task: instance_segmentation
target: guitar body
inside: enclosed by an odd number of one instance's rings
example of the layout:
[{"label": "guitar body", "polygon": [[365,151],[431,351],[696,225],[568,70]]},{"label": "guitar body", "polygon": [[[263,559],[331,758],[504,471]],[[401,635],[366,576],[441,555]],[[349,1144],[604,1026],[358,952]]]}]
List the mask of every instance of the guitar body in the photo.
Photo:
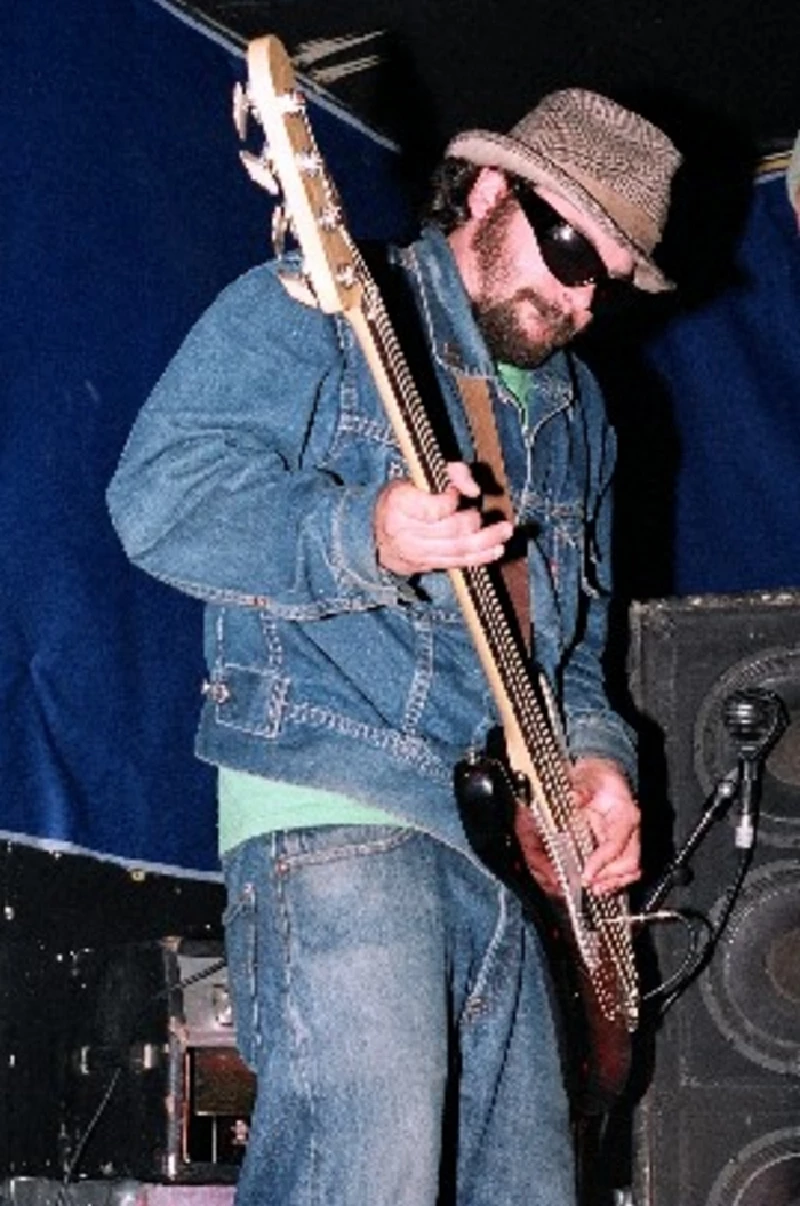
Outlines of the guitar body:
[{"label": "guitar body", "polygon": [[[620,1096],[628,1081],[631,1069],[632,1041],[629,1029],[622,1017],[609,1018],[601,1009],[592,983],[579,957],[568,924],[554,907],[549,952],[557,992],[564,1012],[566,1036],[567,1079],[574,1111],[580,1116],[589,1117],[605,1114]],[[548,906],[546,901],[540,908],[547,916]]]},{"label": "guitar body", "polygon": [[593,1117],[606,1112],[623,1091],[630,1074],[632,1045],[631,1034],[623,1016],[610,1017],[601,1009],[597,994],[576,947],[568,913],[558,897],[545,893],[529,872],[514,833],[515,812],[519,806],[507,766],[495,756],[457,764],[453,783],[462,819],[472,847],[487,867],[516,892],[530,921],[535,925],[547,952],[563,1020],[566,1078],[573,1110],[578,1117]]},{"label": "guitar body", "polygon": [[[509,877],[534,912],[551,949],[569,1026],[580,1038],[573,1044],[580,1108],[595,1113],[607,1107],[626,1082],[630,1056],[630,1035],[638,1017],[638,985],[633,958],[631,924],[624,893],[598,897],[582,889],[581,870],[594,849],[594,838],[573,794],[563,732],[544,683],[537,680],[513,625],[509,623],[490,567],[448,570],[453,588],[496,705],[502,727],[508,795],[495,791],[494,809],[511,814],[492,836],[478,836],[489,858],[500,858],[500,873]],[[303,255],[303,274],[293,285],[326,312],[342,314],[350,323],[366,358],[414,484],[437,493],[449,485],[447,463],[398,341],[378,288],[345,226],[337,190],[330,179],[310,127],[290,59],[278,38],[264,37],[248,46],[248,87],[235,92],[234,118],[241,137],[245,137],[249,115],[254,114],[267,139],[260,155],[242,152],[243,163],[257,184],[285,199],[272,230],[293,232]],[[556,891],[534,903],[537,891],[513,845],[515,820],[522,808],[530,811]]]}]

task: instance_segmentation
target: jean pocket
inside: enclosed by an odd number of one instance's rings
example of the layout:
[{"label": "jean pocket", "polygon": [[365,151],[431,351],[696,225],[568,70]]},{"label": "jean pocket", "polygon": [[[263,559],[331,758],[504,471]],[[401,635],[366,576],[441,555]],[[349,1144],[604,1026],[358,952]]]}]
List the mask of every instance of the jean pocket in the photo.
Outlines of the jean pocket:
[{"label": "jean pocket", "polygon": [[251,1068],[255,1068],[260,1031],[259,1023],[257,982],[258,972],[257,943],[257,893],[254,883],[244,882],[236,896],[230,899],[223,916],[229,988],[238,1049],[244,1060]]},{"label": "jean pocket", "polygon": [[385,854],[415,838],[418,832],[412,828],[386,824],[354,824],[342,826],[333,825],[286,832],[279,835],[277,846],[281,869],[287,871],[313,865],[331,863],[372,855]]}]

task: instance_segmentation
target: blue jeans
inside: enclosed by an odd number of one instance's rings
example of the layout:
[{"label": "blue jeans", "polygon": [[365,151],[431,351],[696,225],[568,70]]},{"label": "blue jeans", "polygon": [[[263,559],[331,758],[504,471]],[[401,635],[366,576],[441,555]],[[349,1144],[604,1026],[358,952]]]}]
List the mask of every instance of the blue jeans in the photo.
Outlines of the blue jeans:
[{"label": "blue jeans", "polygon": [[257,1075],[259,1085],[246,1157],[238,1187],[237,1206],[575,1206],[572,1145],[549,987],[537,936],[523,918],[516,898],[463,857],[418,831],[379,826],[353,826],[282,832],[247,841],[224,857],[228,902],[225,919],[230,981],[240,1050]]}]

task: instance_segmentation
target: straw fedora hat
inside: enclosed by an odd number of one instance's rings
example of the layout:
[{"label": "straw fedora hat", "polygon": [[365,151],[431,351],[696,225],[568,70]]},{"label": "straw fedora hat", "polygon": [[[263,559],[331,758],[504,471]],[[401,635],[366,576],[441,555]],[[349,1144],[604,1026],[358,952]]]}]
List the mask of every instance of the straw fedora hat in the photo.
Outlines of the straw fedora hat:
[{"label": "straw fedora hat", "polygon": [[505,135],[482,129],[466,130],[450,140],[445,156],[496,169],[557,191],[593,219],[611,237],[631,252],[635,262],[633,284],[646,291],[657,292],[673,288],[651,257],[662,236],[669,205],[671,180],[682,158],[668,137],[650,122],[601,95],[582,89],[565,89],[549,94]]}]

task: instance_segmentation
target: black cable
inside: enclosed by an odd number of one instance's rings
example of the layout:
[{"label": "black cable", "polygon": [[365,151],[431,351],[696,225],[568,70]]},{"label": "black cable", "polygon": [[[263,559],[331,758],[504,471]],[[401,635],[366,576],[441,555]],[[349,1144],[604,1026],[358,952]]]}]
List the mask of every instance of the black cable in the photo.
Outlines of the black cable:
[{"label": "black cable", "polygon": [[645,915],[644,920],[654,922],[673,922],[683,925],[687,932],[687,951],[683,961],[675,972],[653,988],[642,994],[641,1000],[643,1004],[675,990],[692,976],[707,946],[700,947],[700,934],[703,929],[707,932],[706,946],[710,940],[711,928],[708,919],[701,914],[693,914],[685,910],[671,910],[654,914],[649,918]]},{"label": "black cable", "polygon": [[716,923],[712,924],[710,919],[702,917],[709,931],[709,936],[693,964],[677,987],[673,989],[662,1005],[658,1016],[663,1017],[672,1006],[705,969],[709,964],[717,948],[727,926],[740,893],[753,857],[754,847],[742,850],[734,879],[728,889]]},{"label": "black cable", "polygon": [[70,1199],[68,1191],[81,1159],[91,1137],[107,1107],[123,1071],[122,1063],[119,1063],[112,1075],[111,1079],[95,1112],[80,1137],[74,1154],[66,1167],[59,1192],[56,1201],[56,1206],[61,1206]]},{"label": "black cable", "polygon": [[[659,984],[642,995],[642,1003],[666,997],[655,1016],[654,1021],[659,1021],[709,964],[728,924],[741,891],[754,854],[754,845],[742,850],[734,877],[729,886],[715,923],[703,913],[682,909],[643,911],[635,915],[631,920],[644,924],[652,924],[662,922],[683,924],[688,934],[686,955],[677,970]],[[706,939],[700,941],[704,930]]]}]

